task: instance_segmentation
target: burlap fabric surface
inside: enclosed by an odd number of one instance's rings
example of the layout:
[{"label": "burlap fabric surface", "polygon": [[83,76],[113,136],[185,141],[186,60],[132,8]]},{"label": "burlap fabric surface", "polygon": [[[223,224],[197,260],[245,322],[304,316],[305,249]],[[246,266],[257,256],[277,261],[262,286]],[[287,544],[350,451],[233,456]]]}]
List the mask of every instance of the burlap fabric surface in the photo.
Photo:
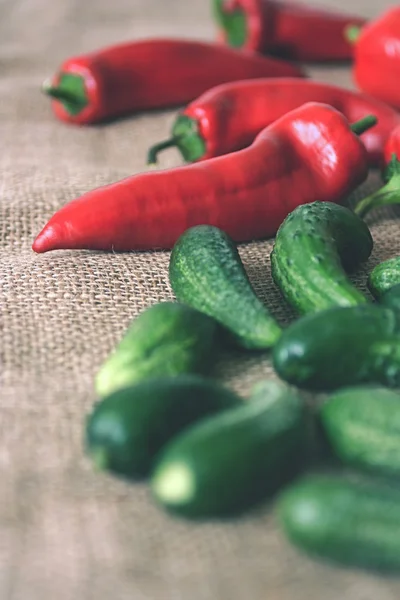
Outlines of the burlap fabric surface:
[{"label": "burlap fabric surface", "polygon": [[[168,253],[120,254],[85,252],[56,252],[38,256],[30,248],[34,236],[57,208],[87,190],[143,170],[147,147],[167,135],[175,111],[144,114],[107,126],[81,129],[57,122],[39,91],[40,83],[68,56],[132,38],[172,34],[213,40],[214,33],[208,1],[181,0],[3,0],[0,4],[0,368],[0,524],[0,599],[5,600],[306,600],[398,600],[400,585],[397,580],[328,566],[299,555],[280,535],[268,505],[237,522],[194,525],[169,518],[154,506],[144,485],[130,486],[111,477],[93,473],[82,450],[83,419],[94,401],[93,376],[137,312],[157,301],[173,298],[167,279]],[[290,317],[271,281],[269,261],[271,242],[244,245],[239,250],[257,291],[282,321]],[[217,374],[228,384],[245,395],[260,378],[274,376],[268,357],[251,358],[239,355],[222,357]],[[370,219],[375,243],[374,254],[355,279],[363,290],[367,273],[378,261],[400,253],[399,224],[393,212],[386,211]],[[350,69],[314,68],[309,71],[318,78],[351,86]],[[372,17],[378,9],[373,0],[360,0],[352,5],[353,10]],[[171,151],[162,156],[161,167],[180,164],[178,154]],[[331,1],[332,7],[349,4]]]}]

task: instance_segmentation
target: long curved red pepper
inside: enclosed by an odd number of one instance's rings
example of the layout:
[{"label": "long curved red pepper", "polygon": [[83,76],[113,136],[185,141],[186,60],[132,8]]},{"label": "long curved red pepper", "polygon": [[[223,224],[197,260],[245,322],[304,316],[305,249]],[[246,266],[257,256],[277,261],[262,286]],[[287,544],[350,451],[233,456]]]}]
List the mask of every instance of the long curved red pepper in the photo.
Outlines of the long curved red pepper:
[{"label": "long curved red pepper", "polygon": [[311,6],[307,4],[274,0],[213,0],[216,18],[221,28],[222,40],[229,45],[263,53],[272,53],[297,60],[318,62],[347,60],[353,58],[353,49],[347,35],[347,30],[365,25],[365,19],[358,17]]},{"label": "long curved red pepper", "polygon": [[400,106],[400,5],[384,12],[379,18],[371,22],[361,30],[355,41],[355,53],[353,73],[354,80],[361,89],[373,96],[399,109]]},{"label": "long curved red pepper", "polygon": [[56,116],[63,121],[82,125],[102,121],[141,110],[169,107],[187,103],[206,90],[218,84],[239,79],[284,76],[303,77],[301,68],[285,62],[205,42],[180,39],[151,39],[132,42],[108,48],[82,56],[72,58],[64,62],[53,79],[45,84],[44,91],[53,98],[52,106]]},{"label": "long curved red pepper", "polygon": [[365,147],[353,131],[359,133],[376,122],[372,116],[351,127],[345,117],[333,108],[325,104],[308,103],[284,116],[262,131],[250,147],[235,153],[170,170],[140,174],[90,192],[64,206],[52,217],[33,243],[33,251],[41,252],[57,249],[90,249],[119,251],[170,248],[187,228],[200,224],[209,224],[222,228],[237,242],[262,238],[275,234],[282,221],[297,205],[318,200],[340,202],[367,177],[368,167]]},{"label": "long curved red pepper", "polygon": [[148,163],[156,163],[158,151],[171,146],[176,146],[186,161],[195,162],[239,150],[251,144],[258,133],[267,126],[288,112],[307,102],[313,101],[329,104],[344,114],[350,122],[356,121],[369,114],[374,114],[378,119],[378,125],[363,135],[362,140],[368,151],[370,165],[382,167],[384,146],[392,130],[400,124],[400,114],[390,107],[370,96],[328,84],[292,78],[274,78],[234,82],[220,85],[206,92],[179,112],[172,129],[172,134],[169,139],[151,148],[148,158]]}]

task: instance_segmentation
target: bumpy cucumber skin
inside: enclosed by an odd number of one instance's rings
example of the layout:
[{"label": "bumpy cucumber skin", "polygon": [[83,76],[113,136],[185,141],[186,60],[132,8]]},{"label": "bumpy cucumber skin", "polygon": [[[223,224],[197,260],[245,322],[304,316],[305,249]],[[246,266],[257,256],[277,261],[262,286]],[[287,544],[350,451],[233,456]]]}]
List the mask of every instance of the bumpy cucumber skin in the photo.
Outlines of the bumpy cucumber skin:
[{"label": "bumpy cucumber skin", "polygon": [[[305,445],[304,410],[302,401],[296,393],[283,384],[271,381],[263,386],[263,391],[257,390],[257,396],[243,406],[226,411],[222,414],[208,418],[188,429],[168,444],[161,454],[152,477],[152,489],[155,500],[172,512],[188,518],[199,519],[231,516],[242,512],[276,491],[295,471],[302,459],[302,451]],[[160,483],[176,466],[185,468],[190,472],[193,482],[193,492],[178,501],[170,502],[160,493]]]},{"label": "bumpy cucumber skin", "polygon": [[273,350],[273,363],[276,371],[282,379],[302,388],[320,391],[326,391],[361,383],[374,383],[394,387],[400,384],[400,334],[399,319],[394,310],[371,304],[357,307],[336,307],[302,317],[289,326],[283,333]]},{"label": "bumpy cucumber skin", "polygon": [[101,462],[98,466],[131,479],[139,479],[147,476],[159,451],[172,437],[197,420],[226,409],[242,405],[242,400],[234,393],[214,382],[198,376],[186,374],[174,377],[162,377],[147,379],[131,387],[120,389],[96,404],[87,420],[85,446],[95,462]]},{"label": "bumpy cucumber skin", "polygon": [[279,521],[288,539],[301,549],[313,555],[347,566],[355,566],[384,571],[398,571],[400,567],[400,491],[378,482],[364,481],[350,481],[343,477],[314,475],[299,481],[286,490],[279,499],[277,507]]},{"label": "bumpy cucumber skin", "polygon": [[368,278],[368,288],[374,297],[379,300],[385,292],[395,285],[400,284],[400,257],[394,257],[379,264],[372,270]]},{"label": "bumpy cucumber skin", "polygon": [[249,280],[236,247],[227,234],[213,226],[201,225],[189,229],[181,236],[172,250],[169,269],[169,275],[172,288],[178,300],[184,302],[213,317],[232,333],[237,343],[248,349],[267,349],[272,347],[281,334],[281,328],[256,295]]},{"label": "bumpy cucumber skin", "polygon": [[399,476],[400,472],[400,394],[383,387],[367,386],[343,389],[330,396],[320,409],[320,418],[325,434],[334,453],[342,462],[360,469],[390,476]]},{"label": "bumpy cucumber skin", "polygon": [[171,302],[161,302],[146,309],[133,321],[118,346],[101,367],[95,379],[95,388],[98,396],[103,397],[119,389],[133,384],[148,377],[178,374],[188,372],[206,373],[209,367],[216,348],[217,334],[219,327],[217,322],[203,313],[183,304]]},{"label": "bumpy cucumber skin", "polygon": [[381,304],[396,311],[400,311],[400,284],[397,284],[391,287],[386,291],[382,294],[379,300],[380,304]]},{"label": "bumpy cucumber skin", "polygon": [[349,271],[355,268],[370,256],[373,245],[371,234],[365,222],[348,209],[330,202],[316,202],[299,206],[287,217],[278,230],[271,256],[271,265],[273,278],[287,302],[300,314],[304,314],[321,310],[334,306],[348,306],[367,303],[366,297],[353,286],[346,274],[345,269]]}]

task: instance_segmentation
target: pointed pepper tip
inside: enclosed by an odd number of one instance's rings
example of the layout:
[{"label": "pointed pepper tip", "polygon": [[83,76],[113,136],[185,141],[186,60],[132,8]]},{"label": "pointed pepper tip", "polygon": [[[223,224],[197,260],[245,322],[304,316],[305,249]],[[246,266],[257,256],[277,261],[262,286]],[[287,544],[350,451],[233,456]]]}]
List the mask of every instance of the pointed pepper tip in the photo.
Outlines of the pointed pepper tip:
[{"label": "pointed pepper tip", "polygon": [[32,245],[32,250],[37,253],[43,253],[57,248],[57,246],[54,242],[55,232],[52,226],[45,226],[44,228],[38,235],[35,239]]}]

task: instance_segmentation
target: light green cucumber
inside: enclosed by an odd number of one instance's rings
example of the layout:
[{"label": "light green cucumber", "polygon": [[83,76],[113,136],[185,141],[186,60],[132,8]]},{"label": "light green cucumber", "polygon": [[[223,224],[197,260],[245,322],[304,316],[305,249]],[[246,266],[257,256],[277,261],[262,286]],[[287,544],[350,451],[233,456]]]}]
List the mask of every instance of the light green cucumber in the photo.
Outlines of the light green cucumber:
[{"label": "light green cucumber", "polygon": [[132,322],[121,341],[99,370],[95,379],[95,388],[98,395],[103,397],[119,389],[133,384],[145,378],[166,375],[175,375],[187,372],[207,373],[217,347],[218,323],[203,313],[183,304],[171,302],[162,302],[151,306],[142,312]]},{"label": "light green cucumber", "polygon": [[245,270],[236,246],[227,234],[214,226],[202,225],[188,229],[178,240],[171,253],[169,275],[172,288],[180,302],[184,302],[213,317],[229,331],[239,345],[249,349],[270,349],[281,335],[281,328],[265,306],[256,295]]},{"label": "light green cucumber", "polygon": [[390,308],[393,310],[398,311],[400,310],[400,284],[396,284],[383,292],[379,299],[379,303],[383,306]]},{"label": "light green cucumber", "polygon": [[348,279],[346,271],[351,271],[368,258],[372,251],[373,243],[370,232],[364,221],[347,208],[330,202],[314,202],[299,206],[287,217],[278,230],[271,256],[271,263],[273,279],[288,303],[300,314],[313,312],[335,306],[349,306],[367,303],[367,299]]},{"label": "light green cucumber", "polygon": [[388,291],[391,288],[400,283],[400,257],[393,257],[377,265],[370,273],[368,279],[368,287],[375,298],[380,299],[384,293]]}]

